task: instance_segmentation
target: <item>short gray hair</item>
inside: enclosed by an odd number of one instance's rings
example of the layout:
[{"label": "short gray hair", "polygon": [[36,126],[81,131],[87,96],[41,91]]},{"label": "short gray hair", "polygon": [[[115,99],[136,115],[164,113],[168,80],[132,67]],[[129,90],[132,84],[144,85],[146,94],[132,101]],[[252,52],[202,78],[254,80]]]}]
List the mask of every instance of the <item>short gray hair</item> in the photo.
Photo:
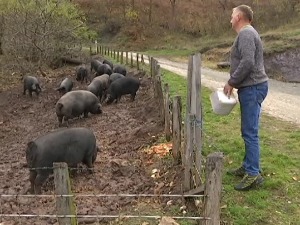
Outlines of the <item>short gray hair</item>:
[{"label": "short gray hair", "polygon": [[244,5],[240,5],[234,8],[235,9],[241,12],[243,15],[245,19],[249,20],[249,22],[252,22],[253,18],[253,11],[250,6]]}]

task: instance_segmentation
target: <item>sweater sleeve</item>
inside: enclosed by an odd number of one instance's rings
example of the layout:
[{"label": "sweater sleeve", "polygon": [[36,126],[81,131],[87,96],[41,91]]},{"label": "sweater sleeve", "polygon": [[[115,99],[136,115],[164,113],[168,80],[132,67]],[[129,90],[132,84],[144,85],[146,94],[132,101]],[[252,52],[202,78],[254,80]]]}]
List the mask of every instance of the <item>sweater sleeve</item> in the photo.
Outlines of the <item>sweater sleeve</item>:
[{"label": "sweater sleeve", "polygon": [[246,77],[250,75],[253,70],[255,61],[255,53],[256,49],[255,42],[253,35],[251,35],[251,32],[247,32],[247,31],[243,32],[243,31],[239,34],[237,46],[241,58],[237,68],[236,69],[231,75],[228,84],[234,87],[237,87]]}]

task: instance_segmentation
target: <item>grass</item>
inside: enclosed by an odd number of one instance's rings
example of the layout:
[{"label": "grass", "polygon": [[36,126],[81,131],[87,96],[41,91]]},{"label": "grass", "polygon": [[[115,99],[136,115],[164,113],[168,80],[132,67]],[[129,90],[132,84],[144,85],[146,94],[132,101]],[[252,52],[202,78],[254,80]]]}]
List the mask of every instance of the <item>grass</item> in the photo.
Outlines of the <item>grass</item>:
[{"label": "grass", "polygon": [[[262,189],[246,192],[238,192],[233,189],[233,185],[240,180],[224,174],[223,181],[222,210],[222,219],[225,224],[237,224],[241,225],[258,224],[300,224],[300,154],[300,129],[290,123],[284,122],[272,117],[263,114],[261,120],[261,128],[260,132],[261,142],[261,163],[265,179],[265,183]],[[244,145],[240,135],[239,106],[236,106],[232,113],[224,118],[213,113],[210,104],[209,98],[210,90],[206,88],[202,88],[202,95],[204,118],[204,143],[203,154],[206,155],[212,152],[221,150],[225,155],[225,171],[229,168],[240,166],[244,153]],[[186,91],[186,79],[170,72],[163,71],[163,81],[169,83],[171,96],[178,95],[182,95],[183,105],[185,105]]]},{"label": "grass", "polygon": [[[216,65],[217,62],[228,60],[230,48],[236,35],[234,31],[228,31],[222,35],[215,37],[204,36],[200,38],[191,37],[185,38],[181,34],[169,39],[171,39],[166,46],[165,42],[160,38],[164,39],[166,37],[157,38],[157,44],[150,50],[142,52],[154,56],[167,58],[176,61],[182,61],[186,60],[187,56],[195,52],[201,52],[203,56],[203,65],[210,68],[219,70]],[[300,25],[298,21],[294,23],[288,24],[277,29],[272,30],[260,33],[263,42],[265,54],[270,55],[276,53],[281,53],[290,49],[295,49],[300,47]]]}]

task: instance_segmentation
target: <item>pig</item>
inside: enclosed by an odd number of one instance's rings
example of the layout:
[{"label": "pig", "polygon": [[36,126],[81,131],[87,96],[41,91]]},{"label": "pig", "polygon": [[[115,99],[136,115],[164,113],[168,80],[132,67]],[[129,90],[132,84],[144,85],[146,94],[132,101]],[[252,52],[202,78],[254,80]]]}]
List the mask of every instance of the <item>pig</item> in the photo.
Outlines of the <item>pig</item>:
[{"label": "pig", "polygon": [[75,76],[76,74],[76,80],[81,82],[82,84],[85,79],[86,84],[87,82],[88,84],[88,80],[89,76],[88,78],[89,73],[88,75],[88,70],[86,66],[84,65],[80,65],[80,66],[76,68]]},{"label": "pig", "polygon": [[111,68],[112,70],[113,68],[113,63],[106,59],[104,59],[102,63],[105,64],[109,65]]},{"label": "pig", "polygon": [[91,73],[93,70],[96,71],[97,71],[98,66],[102,65],[102,64],[99,60],[95,59],[94,59],[92,60],[91,61],[91,71],[90,69]]},{"label": "pig", "polygon": [[94,78],[90,84],[88,85],[87,90],[91,92],[97,96],[98,97],[99,97],[100,102],[103,102],[104,99],[106,99],[106,94],[109,84],[109,78],[110,76],[106,74],[104,74],[100,76]]},{"label": "pig", "polygon": [[98,98],[94,94],[89,91],[85,90],[77,90],[66,93],[65,95],[64,95],[57,101],[56,106],[56,114],[58,118],[59,126],[62,126],[63,119],[67,124],[68,126],[68,119],[81,116],[83,113],[85,118],[86,117],[87,117],[89,112],[93,114],[101,114],[102,112],[102,107]]},{"label": "pig", "polygon": [[41,89],[38,81],[36,77],[32,76],[25,76],[23,81],[24,83],[23,95],[27,94],[26,93],[26,91],[27,89],[31,98],[32,96],[32,92],[35,92],[37,96],[38,96],[41,91]]},{"label": "pig", "polygon": [[115,73],[118,73],[123,75],[126,76],[127,72],[126,68],[124,66],[120,65],[116,65],[113,69],[114,74]]},{"label": "pig", "polygon": [[69,78],[65,78],[61,83],[59,87],[56,90],[63,95],[66,93],[71,91],[73,87],[73,81]]},{"label": "pig", "polygon": [[28,191],[32,194],[41,194],[41,188],[44,182],[53,171],[52,168],[54,162],[63,162],[67,163],[68,167],[76,168],[78,163],[82,163],[86,165],[90,173],[93,173],[92,169],[98,153],[99,149],[96,144],[96,138],[92,131],[86,128],[62,128],[46,134],[32,141],[28,142],[26,150],[26,159],[30,172],[30,178],[29,178],[31,185]]},{"label": "pig", "polygon": [[103,64],[99,66],[98,67],[96,72],[96,76],[100,76],[104,74],[112,75],[110,74],[112,74],[112,70],[110,66],[107,64]]},{"label": "pig", "polygon": [[111,83],[108,90],[109,97],[107,101],[107,104],[111,104],[115,99],[117,104],[118,100],[119,102],[122,95],[129,94],[131,95],[131,100],[134,101],[136,94],[140,86],[140,80],[130,77],[124,77],[116,80]]},{"label": "pig", "polygon": [[110,75],[109,78],[109,84],[110,84],[117,79],[125,77],[123,76],[125,75],[118,73],[114,73]]}]

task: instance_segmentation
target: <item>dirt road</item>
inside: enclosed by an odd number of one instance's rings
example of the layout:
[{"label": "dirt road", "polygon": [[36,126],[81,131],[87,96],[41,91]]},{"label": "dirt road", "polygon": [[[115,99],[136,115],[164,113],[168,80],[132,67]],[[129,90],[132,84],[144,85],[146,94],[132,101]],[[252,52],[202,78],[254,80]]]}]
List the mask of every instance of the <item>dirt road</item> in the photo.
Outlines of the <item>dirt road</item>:
[{"label": "dirt road", "polygon": [[[298,126],[300,126],[300,83],[286,83],[270,79],[269,84],[269,92],[267,97],[263,104],[263,112],[286,121],[292,122]],[[225,82],[229,79],[229,73],[215,71],[207,68],[201,68],[202,76],[202,80],[201,78],[202,85],[209,88],[213,90],[217,88],[223,87]],[[168,70],[185,77],[187,76],[187,63],[180,63],[161,58],[156,58],[158,61],[161,67]]]}]

